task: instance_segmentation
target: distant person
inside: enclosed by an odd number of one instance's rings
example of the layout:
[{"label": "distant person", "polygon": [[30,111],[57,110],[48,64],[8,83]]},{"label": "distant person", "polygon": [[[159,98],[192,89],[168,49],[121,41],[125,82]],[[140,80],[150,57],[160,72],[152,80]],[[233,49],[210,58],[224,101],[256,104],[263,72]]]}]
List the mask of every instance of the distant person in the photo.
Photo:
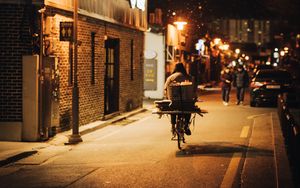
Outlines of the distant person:
[{"label": "distant person", "polygon": [[233,80],[233,77],[231,73],[229,68],[228,67],[224,67],[226,68],[221,72],[221,80],[222,96],[223,104],[226,106],[228,106],[229,98],[230,98],[231,84]]},{"label": "distant person", "polygon": [[200,68],[200,63],[201,63],[199,59],[199,56],[196,60],[191,62],[190,69],[190,74],[193,78],[195,85],[194,83],[195,91],[200,83],[200,75],[201,77]]},{"label": "distant person", "polygon": [[235,88],[236,86],[236,94],[237,100],[236,104],[239,105],[239,104],[243,104],[244,100],[245,89],[249,86],[249,76],[247,72],[243,67],[244,66],[239,65],[235,74],[234,73],[234,77],[233,84]]},{"label": "distant person", "polygon": [[[183,82],[187,81],[192,82],[192,78],[191,76],[187,74],[186,69],[185,69],[183,64],[181,63],[177,63],[173,72],[167,79],[165,83],[164,89],[165,91],[165,96],[167,99],[171,99],[169,97],[169,93],[168,89],[171,84],[175,82]],[[189,123],[191,115],[192,114],[184,114],[180,116],[185,116],[184,117],[185,121],[185,127],[184,127],[186,136],[187,135],[191,135],[191,132],[189,128]],[[174,133],[177,115],[171,113],[171,117],[172,131]],[[181,115],[178,115],[179,116]]]}]

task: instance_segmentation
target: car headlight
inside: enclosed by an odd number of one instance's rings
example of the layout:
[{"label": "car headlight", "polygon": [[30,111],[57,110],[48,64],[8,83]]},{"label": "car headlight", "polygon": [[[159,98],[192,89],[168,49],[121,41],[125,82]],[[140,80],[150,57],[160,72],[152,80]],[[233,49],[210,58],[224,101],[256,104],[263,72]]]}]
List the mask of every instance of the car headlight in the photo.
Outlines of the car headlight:
[{"label": "car headlight", "polygon": [[263,86],[264,84],[260,82],[252,82],[251,85],[251,87],[255,88]]}]

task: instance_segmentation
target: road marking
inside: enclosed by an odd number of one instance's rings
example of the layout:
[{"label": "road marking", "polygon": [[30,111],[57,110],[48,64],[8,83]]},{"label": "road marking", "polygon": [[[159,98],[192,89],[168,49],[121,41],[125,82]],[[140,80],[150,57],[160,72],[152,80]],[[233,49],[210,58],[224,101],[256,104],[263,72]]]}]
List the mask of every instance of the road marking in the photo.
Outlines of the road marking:
[{"label": "road marking", "polygon": [[242,157],[242,153],[234,153],[231,160],[224,177],[220,187],[223,188],[231,188],[234,182],[238,169],[239,164]]},{"label": "road marking", "polygon": [[272,112],[270,116],[271,120],[271,124],[272,136],[273,148],[274,162],[275,172],[276,184],[276,188],[280,187],[279,184],[278,166],[277,160],[276,149],[275,142],[274,127],[273,117],[273,113]]},{"label": "road marking", "polygon": [[244,126],[240,135],[240,138],[247,138],[250,127],[251,126]]},{"label": "road marking", "polygon": [[262,116],[269,115],[269,113],[263,113],[265,114],[260,114],[248,116],[247,119],[252,119]]}]

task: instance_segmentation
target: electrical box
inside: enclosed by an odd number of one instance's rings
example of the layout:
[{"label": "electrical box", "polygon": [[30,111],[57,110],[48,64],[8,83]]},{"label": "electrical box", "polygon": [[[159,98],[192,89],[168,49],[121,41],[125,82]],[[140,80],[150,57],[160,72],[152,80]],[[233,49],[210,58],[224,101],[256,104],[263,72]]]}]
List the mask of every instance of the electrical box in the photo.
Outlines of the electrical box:
[{"label": "electrical box", "polygon": [[46,139],[55,135],[56,131],[59,127],[59,72],[58,65],[59,67],[58,58],[56,57],[44,57],[43,60],[43,71],[44,79],[42,92],[43,110],[42,138]]},{"label": "electrical box", "polygon": [[22,91],[23,107],[22,111],[23,115],[22,132],[22,140],[25,141],[37,141],[39,138],[39,110],[38,105],[39,97],[38,88],[39,78],[38,74],[39,68],[39,58],[38,54],[33,56],[23,56],[22,63],[23,63],[22,74],[23,78],[22,81],[23,86]]}]

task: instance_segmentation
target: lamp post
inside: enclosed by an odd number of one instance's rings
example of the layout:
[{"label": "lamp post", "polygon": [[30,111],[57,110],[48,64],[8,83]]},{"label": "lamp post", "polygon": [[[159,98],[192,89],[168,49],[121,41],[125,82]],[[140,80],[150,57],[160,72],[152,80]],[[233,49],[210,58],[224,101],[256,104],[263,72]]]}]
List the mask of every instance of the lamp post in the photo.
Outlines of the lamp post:
[{"label": "lamp post", "polygon": [[184,28],[184,27],[187,23],[188,22],[184,21],[180,18],[178,20],[173,23],[176,25],[178,31],[179,39],[180,40],[179,43],[179,58],[181,62],[181,50],[182,52],[181,45],[181,39],[182,35],[181,37],[181,32]]},{"label": "lamp post", "polygon": [[69,144],[75,144],[83,141],[79,133],[79,91],[77,78],[77,74],[78,54],[78,47],[77,34],[78,14],[78,0],[74,0],[73,2],[74,8],[74,12],[73,16],[74,24],[73,34],[74,40],[73,39],[74,49],[74,82],[72,90],[72,115],[73,119],[72,134],[69,138]]}]

